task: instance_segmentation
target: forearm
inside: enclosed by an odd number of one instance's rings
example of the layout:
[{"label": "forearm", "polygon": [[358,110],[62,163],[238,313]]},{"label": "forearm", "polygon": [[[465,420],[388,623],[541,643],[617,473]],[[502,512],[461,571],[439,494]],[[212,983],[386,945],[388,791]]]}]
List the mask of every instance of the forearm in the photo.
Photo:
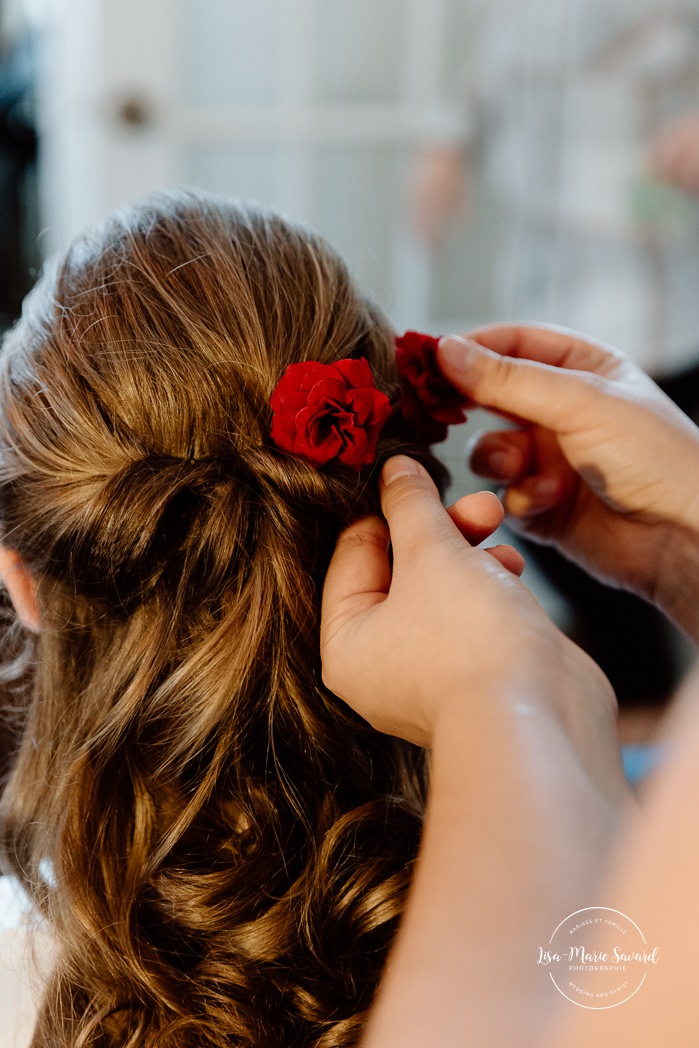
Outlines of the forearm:
[{"label": "forearm", "polygon": [[537,1045],[560,1004],[544,969],[536,964],[537,952],[564,916],[593,902],[592,894],[614,841],[620,812],[591,782],[559,724],[522,704],[515,715],[496,717],[486,695],[481,723],[443,723],[433,742],[431,788],[423,843],[409,904],[366,1037],[363,1048],[423,1048],[427,1044],[488,1046]]},{"label": "forearm", "polygon": [[[604,1011],[602,1024],[598,1012],[576,1007],[564,1009],[550,1039],[542,1041],[542,1048],[588,1048],[593,1044],[652,1048],[665,1044],[676,1048],[694,1048],[699,1042],[699,1004],[696,991],[696,945],[699,932],[699,911],[697,907],[697,870],[699,866],[699,837],[696,812],[699,805],[699,695],[695,677],[671,713],[663,746],[663,760],[644,790],[643,816],[612,855],[612,871],[604,887],[603,901],[628,915],[643,933],[649,954],[657,947],[657,961],[635,971],[636,982],[645,973],[644,983],[628,1003]],[[595,941],[596,948],[605,949],[605,941],[599,936]]]}]

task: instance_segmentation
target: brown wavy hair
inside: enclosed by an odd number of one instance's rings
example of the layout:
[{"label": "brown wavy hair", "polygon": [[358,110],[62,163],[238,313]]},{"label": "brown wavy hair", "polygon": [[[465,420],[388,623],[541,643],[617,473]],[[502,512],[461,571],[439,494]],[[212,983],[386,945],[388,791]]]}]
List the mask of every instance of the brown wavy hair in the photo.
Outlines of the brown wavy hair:
[{"label": "brown wavy hair", "polygon": [[[392,327],[357,291],[341,261],[317,235],[272,214],[190,191],[176,191],[121,210],[46,271],[5,343],[0,362],[0,537],[20,554],[36,581],[41,620],[35,637],[17,623],[4,634],[5,666],[0,680],[18,741],[0,810],[0,841],[6,870],[18,876],[55,933],[57,954],[42,1004],[33,1045],[112,1048],[337,1047],[356,1044],[400,916],[418,844],[424,800],[424,771],[420,751],[374,731],[323,686],[319,661],[319,592],[339,529],[378,507],[376,480],[382,459],[399,449],[417,455],[440,480],[444,473],[399,417]],[[319,469],[277,450],[269,441],[270,395],[289,362],[325,361],[364,356],[395,409],[381,436],[376,464],[358,475],[335,462]]]}]

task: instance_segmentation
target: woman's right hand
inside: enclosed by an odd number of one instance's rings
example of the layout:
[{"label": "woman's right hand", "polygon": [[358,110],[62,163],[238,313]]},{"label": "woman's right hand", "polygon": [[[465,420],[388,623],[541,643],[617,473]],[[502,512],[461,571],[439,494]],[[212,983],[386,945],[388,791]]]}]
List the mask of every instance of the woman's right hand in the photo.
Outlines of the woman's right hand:
[{"label": "woman's right hand", "polygon": [[[626,791],[616,740],[616,701],[608,681],[593,661],[557,629],[517,575],[523,570],[520,556],[508,546],[498,546],[486,551],[470,546],[483,539],[502,521],[502,508],[490,492],[465,496],[447,511],[441,506],[437,489],[424,468],[414,460],[397,455],[383,466],[380,489],[384,520],[370,516],[355,523],[339,540],[325,580],[321,623],[321,650],[324,683],[378,730],[426,746],[434,746],[435,738],[462,734],[462,744],[484,749],[489,743],[501,757],[505,742],[532,731],[532,725],[555,725],[600,793],[616,799]],[[389,540],[393,551],[392,569],[388,557]]]},{"label": "woman's right hand", "polygon": [[616,351],[566,330],[531,326],[494,325],[473,331],[468,338],[449,337],[440,342],[439,361],[446,378],[474,402],[518,421],[519,428],[482,434],[472,449],[471,464],[475,472],[505,485],[504,503],[512,525],[529,536],[553,544],[598,577],[636,592],[656,603],[691,634],[699,638],[699,447],[699,430],[658,388],[646,374]]},{"label": "woman's right hand", "polygon": [[[383,464],[380,493],[383,516],[360,519],[339,538],[324,584],[320,642],[323,682],[375,728],[429,747],[429,795],[417,868],[397,941],[362,1043],[366,1048],[420,1048],[425,1044],[540,1045],[561,998],[532,959],[537,942],[545,942],[564,916],[590,904],[622,823],[632,815],[633,800],[623,773],[616,736],[616,703],[608,681],[591,659],[558,631],[517,576],[522,565],[510,547],[474,548],[501,521],[502,511],[492,493],[470,494],[445,511],[433,482],[419,462],[397,455]],[[507,1008],[492,1007],[501,997],[506,986]]]}]

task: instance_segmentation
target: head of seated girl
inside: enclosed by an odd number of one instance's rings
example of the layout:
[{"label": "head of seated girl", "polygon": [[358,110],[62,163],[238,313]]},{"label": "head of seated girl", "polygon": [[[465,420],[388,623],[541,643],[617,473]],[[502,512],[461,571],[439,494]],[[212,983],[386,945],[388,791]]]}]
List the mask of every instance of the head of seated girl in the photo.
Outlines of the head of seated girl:
[{"label": "head of seated girl", "polygon": [[[323,579],[339,531],[363,514],[379,511],[377,480],[382,461],[397,450],[415,455],[439,478],[441,469],[399,413],[393,329],[357,290],[342,263],[321,238],[270,213],[182,190],[119,211],[47,269],[5,342],[0,363],[0,533],[8,585],[20,612],[4,629],[3,705],[13,710],[14,747],[0,812],[4,868],[20,878],[55,937],[54,961],[40,1005],[35,1045],[281,1048],[356,1045],[400,916],[420,832],[424,787],[420,752],[373,730],[323,686],[319,658],[319,605]],[[279,448],[270,437],[272,394],[289,364],[309,360],[327,363],[363,357],[392,408],[372,462],[356,470],[336,458],[319,466]]]}]

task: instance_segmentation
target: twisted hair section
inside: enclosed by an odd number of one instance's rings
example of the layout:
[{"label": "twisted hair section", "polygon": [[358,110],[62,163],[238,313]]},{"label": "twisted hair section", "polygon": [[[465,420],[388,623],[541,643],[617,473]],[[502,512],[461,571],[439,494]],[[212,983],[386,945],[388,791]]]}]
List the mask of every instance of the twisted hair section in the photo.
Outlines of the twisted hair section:
[{"label": "twisted hair section", "polygon": [[381,434],[376,465],[357,475],[334,462],[319,470],[276,449],[269,440],[270,394],[290,362],[366,356],[379,389],[397,398],[392,330],[376,309],[359,295],[341,262],[317,235],[264,212],[182,190],[118,212],[45,273],[4,345],[0,365],[0,539],[21,556],[36,581],[42,622],[34,638],[8,626],[0,682],[17,741],[12,770],[0,803],[0,841],[5,868],[19,877],[56,934],[56,956],[34,1038],[34,1048],[195,1048],[308,1046],[338,1048],[356,1044],[402,910],[420,830],[425,787],[421,754],[374,731],[322,686],[318,649],[320,589],[339,529],[377,507],[376,478],[382,459],[398,449],[417,455],[440,480],[441,470],[395,410]]}]

